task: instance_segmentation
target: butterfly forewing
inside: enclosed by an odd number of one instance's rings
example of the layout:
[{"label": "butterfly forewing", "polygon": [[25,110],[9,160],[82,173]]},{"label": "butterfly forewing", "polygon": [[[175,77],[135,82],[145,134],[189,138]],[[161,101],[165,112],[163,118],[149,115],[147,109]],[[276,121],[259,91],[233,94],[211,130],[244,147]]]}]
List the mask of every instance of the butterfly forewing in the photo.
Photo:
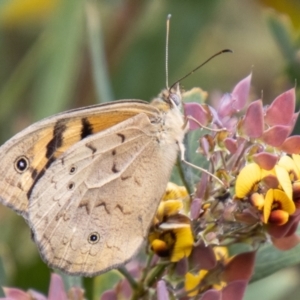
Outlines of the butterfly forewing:
[{"label": "butterfly forewing", "polygon": [[1,162],[0,169],[0,201],[4,204],[12,208],[27,218],[28,200],[35,185],[45,172],[57,158],[69,148],[88,136],[113,126],[142,112],[154,119],[157,114],[157,110],[146,102],[131,100],[118,101],[107,104],[87,107],[66,112],[53,116],[33,124],[6,142],[0,149],[0,158]]}]

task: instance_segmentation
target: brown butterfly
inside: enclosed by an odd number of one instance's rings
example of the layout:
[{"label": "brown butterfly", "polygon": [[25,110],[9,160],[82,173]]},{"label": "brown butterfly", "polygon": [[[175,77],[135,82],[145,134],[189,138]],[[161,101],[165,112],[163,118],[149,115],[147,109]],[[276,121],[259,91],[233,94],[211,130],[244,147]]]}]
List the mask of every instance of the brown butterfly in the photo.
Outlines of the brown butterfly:
[{"label": "brown butterfly", "polygon": [[33,232],[34,239],[44,260],[51,266],[72,274],[91,276],[122,265],[133,257],[147,237],[148,230],[168,181],[187,127],[181,112],[181,95],[178,84],[172,91],[164,90],[159,97],[149,103],[138,100],[124,100],[72,110],[49,117],[30,126],[13,137],[0,148],[1,165],[0,170],[1,178],[0,199],[3,204],[14,209],[26,219]]}]

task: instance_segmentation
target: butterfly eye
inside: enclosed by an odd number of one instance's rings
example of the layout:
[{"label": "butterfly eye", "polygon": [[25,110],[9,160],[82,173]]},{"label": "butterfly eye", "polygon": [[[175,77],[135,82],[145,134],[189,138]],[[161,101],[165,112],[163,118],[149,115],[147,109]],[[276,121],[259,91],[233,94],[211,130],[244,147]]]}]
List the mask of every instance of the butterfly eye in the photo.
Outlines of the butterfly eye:
[{"label": "butterfly eye", "polygon": [[181,102],[181,100],[179,96],[180,95],[178,95],[174,93],[170,93],[169,97],[172,102],[177,106],[179,106]]},{"label": "butterfly eye", "polygon": [[71,175],[75,173],[77,169],[77,167],[76,166],[72,166],[69,171],[70,176]]},{"label": "butterfly eye", "polygon": [[28,169],[29,165],[29,161],[27,157],[23,156],[19,157],[18,157],[15,162],[14,166],[16,170],[18,173],[22,173]]},{"label": "butterfly eye", "polygon": [[68,185],[68,190],[73,190],[75,186],[74,182],[70,182]]},{"label": "butterfly eye", "polygon": [[100,240],[100,235],[96,232],[92,232],[88,237],[88,242],[92,244],[95,244],[99,242]]}]

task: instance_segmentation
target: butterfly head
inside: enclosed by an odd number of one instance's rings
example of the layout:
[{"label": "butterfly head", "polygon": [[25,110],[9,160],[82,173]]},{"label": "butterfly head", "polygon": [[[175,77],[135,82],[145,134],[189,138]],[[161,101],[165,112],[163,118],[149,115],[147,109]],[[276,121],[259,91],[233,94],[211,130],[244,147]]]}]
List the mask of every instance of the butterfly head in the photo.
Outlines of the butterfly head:
[{"label": "butterfly head", "polygon": [[162,90],[158,97],[153,100],[152,103],[153,104],[162,108],[162,109],[165,108],[165,110],[169,110],[173,109],[178,110],[180,111],[182,104],[182,91],[180,87],[179,83],[170,88],[166,88]]}]

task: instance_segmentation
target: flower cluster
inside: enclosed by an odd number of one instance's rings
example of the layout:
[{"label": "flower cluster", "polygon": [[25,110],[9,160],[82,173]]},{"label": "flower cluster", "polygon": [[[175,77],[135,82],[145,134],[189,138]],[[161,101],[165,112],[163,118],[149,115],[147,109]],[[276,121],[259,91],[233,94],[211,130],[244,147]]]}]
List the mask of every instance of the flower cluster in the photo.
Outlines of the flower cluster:
[{"label": "flower cluster", "polygon": [[[271,239],[274,246],[282,250],[287,250],[298,244],[300,240],[295,232],[300,218],[299,209],[300,151],[300,136],[290,136],[299,114],[295,112],[295,90],[292,89],[280,95],[268,107],[263,107],[262,100],[253,101],[242,114],[249,95],[251,75],[236,85],[231,94],[225,94],[220,98],[216,109],[206,105],[186,104],[186,115],[191,117],[191,129],[210,126],[211,130],[200,138],[198,151],[209,160],[211,176],[203,174],[197,187],[192,201],[190,215],[192,219],[193,227],[196,243],[201,241],[209,248],[216,249],[217,245],[229,246],[236,243],[244,242],[251,246],[254,252],[260,244]],[[198,273],[192,276],[187,274],[189,278],[199,279],[198,288],[187,295],[203,294],[204,300],[207,293],[216,288],[216,281],[207,280],[207,270],[203,269]],[[239,279],[249,280],[252,271],[251,265],[244,264],[239,267],[248,275],[241,278],[241,274],[234,276],[236,282]],[[223,258],[220,278],[227,278],[228,262]],[[218,278],[213,268],[210,272],[214,274],[213,279]],[[237,260],[236,256],[229,258],[230,262]],[[231,281],[219,281],[223,286]],[[251,253],[241,255],[255,255]]]},{"label": "flower cluster", "polygon": [[[185,112],[191,130],[205,130],[200,138],[197,152],[208,160],[210,166],[204,170],[198,166],[194,167],[203,171],[191,196],[183,188],[170,183],[159,207],[148,237],[148,261],[140,277],[139,286],[133,294],[133,300],[146,295],[149,299],[153,297],[162,300],[173,299],[242,299],[247,285],[253,273],[256,251],[261,244],[271,241],[277,247],[282,250],[289,249],[299,243],[299,238],[295,233],[300,217],[298,210],[300,178],[300,136],[290,136],[298,116],[295,111],[295,91],[292,89],[280,95],[268,107],[263,107],[262,100],[253,101],[246,107],[250,89],[251,75],[237,83],[231,94],[226,94],[216,100],[215,108],[205,103],[185,102]],[[183,94],[185,100],[206,98],[207,94],[197,87]],[[234,253],[230,246],[243,243],[249,246],[247,251]],[[120,290],[114,296],[120,295]]]},{"label": "flower cluster", "polygon": [[[206,104],[185,103],[185,113],[190,122],[190,130],[205,128],[206,132],[201,136],[197,152],[206,157],[209,162],[209,168],[203,172],[188,205],[188,211],[176,211],[176,214],[184,214],[185,218],[180,224],[188,231],[187,225],[190,224],[194,239],[192,247],[188,235],[184,236],[176,235],[174,229],[169,228],[176,238],[174,243],[186,248],[185,257],[178,261],[178,265],[182,265],[185,259],[185,269],[180,271],[185,277],[181,281],[177,278],[176,285],[172,284],[170,273],[164,279],[167,283],[166,288],[176,299],[198,297],[202,299],[232,299],[232,290],[236,299],[242,299],[247,284],[253,272],[255,254],[260,244],[272,241],[273,245],[282,250],[290,249],[299,243],[299,239],[295,232],[300,218],[299,210],[300,162],[300,136],[290,136],[298,116],[295,112],[295,90],[292,89],[278,96],[269,106],[263,107],[262,100],[253,101],[246,107],[250,89],[251,75],[238,83],[230,94],[223,95],[214,108]],[[230,246],[239,243],[244,243],[250,246],[250,251],[233,255],[230,251]],[[205,98],[206,94],[199,89],[194,89],[184,94],[186,98]],[[175,247],[169,256],[169,262],[174,262]],[[161,254],[152,247],[156,254]]]},{"label": "flower cluster", "polygon": [[194,243],[194,239],[191,227],[191,222],[188,216],[182,213],[184,206],[184,201],[189,199],[188,193],[184,187],[180,187],[170,182],[169,182],[164,196],[159,206],[149,234],[149,242],[152,250],[160,257],[167,257],[172,262],[176,262],[184,257],[188,257],[190,254]]}]

